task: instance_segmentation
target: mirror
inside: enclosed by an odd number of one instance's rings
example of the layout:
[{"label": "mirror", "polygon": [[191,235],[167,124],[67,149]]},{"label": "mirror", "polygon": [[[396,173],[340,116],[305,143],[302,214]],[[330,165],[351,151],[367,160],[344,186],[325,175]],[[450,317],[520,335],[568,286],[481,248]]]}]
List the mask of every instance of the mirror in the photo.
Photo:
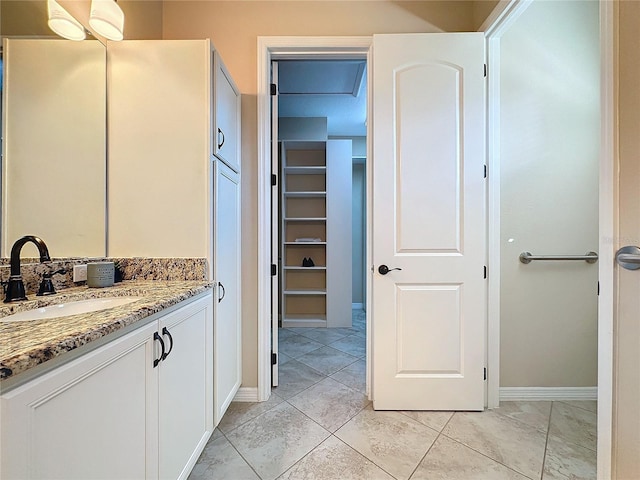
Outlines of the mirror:
[{"label": "mirror", "polygon": [[[52,257],[106,256],[106,48],[98,41],[75,42],[57,38],[47,27],[46,0],[1,0],[0,13],[3,41],[2,124],[2,206],[0,255],[7,258],[14,241],[26,234],[39,235],[47,244]],[[36,256],[25,249],[22,256]]]}]

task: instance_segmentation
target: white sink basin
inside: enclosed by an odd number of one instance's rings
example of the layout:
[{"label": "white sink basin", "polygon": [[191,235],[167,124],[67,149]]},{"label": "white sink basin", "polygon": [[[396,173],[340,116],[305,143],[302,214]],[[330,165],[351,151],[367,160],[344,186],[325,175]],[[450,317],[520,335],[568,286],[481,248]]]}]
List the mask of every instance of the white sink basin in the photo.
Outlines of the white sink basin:
[{"label": "white sink basin", "polygon": [[21,312],[1,318],[0,322],[8,322],[38,320],[69,316],[103,310],[132,303],[140,299],[141,297],[122,296],[124,297],[112,297],[98,298],[68,302]]}]

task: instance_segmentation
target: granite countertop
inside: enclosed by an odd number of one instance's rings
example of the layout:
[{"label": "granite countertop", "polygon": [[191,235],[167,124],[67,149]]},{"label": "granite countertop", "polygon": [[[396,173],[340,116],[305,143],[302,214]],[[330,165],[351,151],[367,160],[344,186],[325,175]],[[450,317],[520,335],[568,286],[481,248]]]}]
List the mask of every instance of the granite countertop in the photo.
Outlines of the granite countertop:
[{"label": "granite countertop", "polygon": [[[57,357],[126,327],[189,298],[211,289],[213,284],[208,281],[188,281],[130,280],[105,288],[76,287],[65,289],[54,295],[45,297],[29,296],[29,300],[13,304],[0,304],[0,381],[13,377]],[[73,301],[112,296],[135,296],[141,299],[125,305],[104,310],[58,318],[16,322],[2,321],[3,317],[22,311]]]}]

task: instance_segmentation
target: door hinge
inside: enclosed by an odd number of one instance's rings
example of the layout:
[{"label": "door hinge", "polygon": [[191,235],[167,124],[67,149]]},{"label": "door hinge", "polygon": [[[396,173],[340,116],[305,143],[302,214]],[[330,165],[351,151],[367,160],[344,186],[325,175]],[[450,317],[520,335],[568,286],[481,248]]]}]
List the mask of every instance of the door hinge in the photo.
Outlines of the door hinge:
[{"label": "door hinge", "polygon": [[487,279],[487,266],[484,266],[484,279]]},{"label": "door hinge", "polygon": [[271,83],[273,84],[270,84],[270,94],[273,96],[277,94],[277,85],[275,83]]},{"label": "door hinge", "polygon": [[271,363],[272,365],[276,365],[277,363],[277,354],[272,352],[271,355]]},{"label": "door hinge", "polygon": [[484,67],[484,77],[487,77],[487,65],[485,62]]},{"label": "door hinge", "polygon": [[277,265],[275,264],[271,264],[271,274],[272,276],[276,276],[277,274]]},{"label": "door hinge", "polygon": [[484,376],[483,378],[485,382],[487,379],[487,369],[485,366],[483,370],[484,372]]},{"label": "door hinge", "polygon": [[276,186],[277,184],[277,176],[276,174],[272,174],[271,177],[271,184],[272,186]]},{"label": "door hinge", "polygon": [[487,178],[487,166],[485,163],[484,168],[484,178]]}]

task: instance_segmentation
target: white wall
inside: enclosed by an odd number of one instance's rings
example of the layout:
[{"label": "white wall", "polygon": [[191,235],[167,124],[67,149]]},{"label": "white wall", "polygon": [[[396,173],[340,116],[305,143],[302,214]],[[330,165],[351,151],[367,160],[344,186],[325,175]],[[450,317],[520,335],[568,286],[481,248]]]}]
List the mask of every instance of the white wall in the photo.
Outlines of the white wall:
[{"label": "white wall", "polygon": [[598,3],[593,1],[538,1],[533,3],[502,38],[501,45],[501,263],[501,386],[540,386],[552,387],[597,385],[597,265],[589,265],[584,262],[534,262],[525,266],[517,258],[524,251],[540,254],[583,254],[598,247],[599,70]]},{"label": "white wall", "polygon": [[364,305],[365,301],[366,286],[365,281],[365,257],[366,205],[365,195],[366,189],[366,184],[365,167],[364,163],[354,163],[352,177],[352,303],[360,304]]}]

